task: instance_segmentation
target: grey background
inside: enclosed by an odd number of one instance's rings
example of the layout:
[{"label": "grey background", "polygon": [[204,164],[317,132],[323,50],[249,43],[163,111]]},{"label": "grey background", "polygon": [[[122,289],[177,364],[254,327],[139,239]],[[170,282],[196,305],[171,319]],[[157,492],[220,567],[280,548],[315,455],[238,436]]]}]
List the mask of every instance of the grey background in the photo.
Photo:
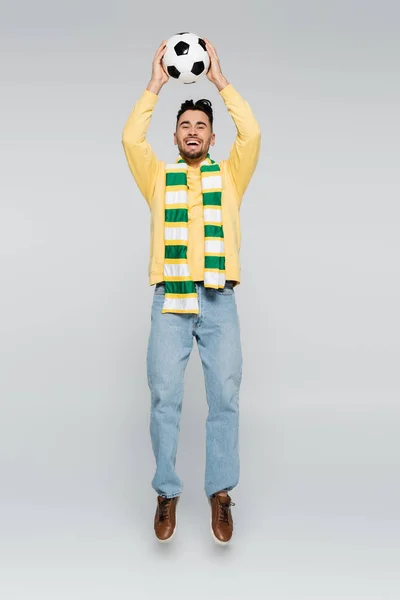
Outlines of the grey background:
[{"label": "grey background", "polygon": [[[1,211],[0,228],[1,268],[0,592],[2,599],[98,599],[216,597],[294,599],[398,599],[399,455],[398,441],[400,376],[399,265],[399,8],[396,2],[283,0],[279,2],[157,3],[22,0],[2,3],[0,42]],[[209,509],[203,491],[206,406],[202,370],[196,346],[188,366],[177,465],[185,487],[179,507],[179,531],[171,547],[157,546],[152,527],[156,496],[150,486],[154,465],[148,430],[149,406],[145,361],[153,289],[148,286],[149,212],[127,167],[120,138],[129,113],[150,79],[152,57],[162,40],[183,29],[207,36],[216,47],[225,76],[249,102],[261,125],[263,138],[259,165],[242,203],[242,283],[236,293],[241,322],[244,363],[241,403],[241,482],[233,493],[236,534],[231,548],[216,547],[209,534]],[[147,137],[161,160],[174,160],[173,131],[176,112],[185,98],[208,97],[214,103],[216,136],[213,158],[226,158],[236,130],[215,87],[205,78],[193,87],[170,81],[161,93]]]}]

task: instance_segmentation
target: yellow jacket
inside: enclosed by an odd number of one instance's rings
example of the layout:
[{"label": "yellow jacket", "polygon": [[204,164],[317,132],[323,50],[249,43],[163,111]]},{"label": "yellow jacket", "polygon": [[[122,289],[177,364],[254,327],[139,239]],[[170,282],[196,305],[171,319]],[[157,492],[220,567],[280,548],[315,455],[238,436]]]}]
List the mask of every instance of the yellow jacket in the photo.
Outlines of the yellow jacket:
[{"label": "yellow jacket", "polygon": [[[239,212],[243,195],[253,174],[258,161],[261,133],[257,122],[248,104],[239,94],[232,85],[229,84],[219,92],[235,124],[237,131],[236,139],[231,148],[229,158],[220,162],[222,185],[222,213],[224,234],[226,279],[240,284],[240,261],[239,257],[241,237]],[[158,160],[146,138],[147,131],[153,111],[158,99],[158,95],[146,89],[134,107],[123,130],[122,143],[129,166],[135,180],[151,211],[149,279],[150,286],[163,280],[164,260],[164,239],[165,163]],[[193,281],[202,281],[204,277],[204,231],[200,168],[188,167],[187,177],[188,193],[188,243],[187,254],[190,273]]]}]

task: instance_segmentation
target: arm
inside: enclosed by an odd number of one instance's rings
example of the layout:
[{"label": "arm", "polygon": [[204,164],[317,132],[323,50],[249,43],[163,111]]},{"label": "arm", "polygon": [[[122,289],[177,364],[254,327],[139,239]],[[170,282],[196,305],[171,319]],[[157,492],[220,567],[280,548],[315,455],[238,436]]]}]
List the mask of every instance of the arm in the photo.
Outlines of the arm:
[{"label": "arm", "polygon": [[133,109],[124,128],[122,135],[122,142],[128,164],[138,186],[150,208],[152,195],[156,179],[159,162],[149,143],[146,139],[146,135],[154,108],[157,102],[159,93],[163,85],[168,81],[169,77],[162,66],[162,57],[165,51],[165,42],[163,42],[154,56],[152,68],[152,77],[147,87]]},{"label": "arm", "polygon": [[228,81],[223,75],[220,67],[219,60],[214,47],[206,40],[207,49],[210,56],[210,68],[207,74],[208,79],[215,84],[234,122],[237,132],[236,138],[231,148],[229,157],[227,162],[227,166],[238,192],[240,203],[256,167],[260,151],[261,135],[260,129],[257,121],[249,105]]},{"label": "arm", "polygon": [[145,137],[149,126],[153,110],[159,96],[146,89],[134,107],[123,130],[122,137],[122,143],[127,161],[132,174],[140,190],[150,207],[152,193],[154,188],[159,161]]},{"label": "arm", "polygon": [[237,133],[236,138],[231,148],[227,164],[228,169],[231,175],[238,192],[240,202],[255,170],[258,160],[260,150],[261,134],[259,126],[248,104],[230,84],[219,92],[236,126]]}]

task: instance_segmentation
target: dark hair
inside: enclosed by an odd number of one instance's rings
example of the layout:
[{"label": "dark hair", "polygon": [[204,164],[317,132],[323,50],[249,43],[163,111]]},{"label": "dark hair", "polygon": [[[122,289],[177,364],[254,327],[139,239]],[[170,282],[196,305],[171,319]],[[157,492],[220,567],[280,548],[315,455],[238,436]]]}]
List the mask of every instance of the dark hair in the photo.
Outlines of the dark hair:
[{"label": "dark hair", "polygon": [[178,125],[179,118],[185,111],[190,110],[199,110],[204,112],[208,116],[210,123],[211,131],[213,127],[213,114],[212,103],[207,99],[200,99],[195,102],[192,100],[187,100],[181,104],[181,107],[177,115],[176,126]]}]

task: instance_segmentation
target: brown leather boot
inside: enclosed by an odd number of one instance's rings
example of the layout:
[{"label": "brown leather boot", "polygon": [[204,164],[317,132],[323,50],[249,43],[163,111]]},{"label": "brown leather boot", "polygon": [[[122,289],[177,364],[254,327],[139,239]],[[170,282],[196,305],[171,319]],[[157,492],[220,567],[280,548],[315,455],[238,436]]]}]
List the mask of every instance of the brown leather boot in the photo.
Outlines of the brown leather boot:
[{"label": "brown leather boot", "polygon": [[212,512],[211,519],[211,529],[212,535],[215,541],[220,544],[225,544],[229,542],[233,533],[233,521],[230,507],[235,505],[228,494],[222,496],[215,494],[209,498]]},{"label": "brown leather boot", "polygon": [[172,498],[168,498],[161,496],[157,496],[157,507],[154,522],[154,527],[157,538],[161,542],[166,542],[171,540],[175,532],[177,520],[176,519],[176,507],[179,496]]}]

